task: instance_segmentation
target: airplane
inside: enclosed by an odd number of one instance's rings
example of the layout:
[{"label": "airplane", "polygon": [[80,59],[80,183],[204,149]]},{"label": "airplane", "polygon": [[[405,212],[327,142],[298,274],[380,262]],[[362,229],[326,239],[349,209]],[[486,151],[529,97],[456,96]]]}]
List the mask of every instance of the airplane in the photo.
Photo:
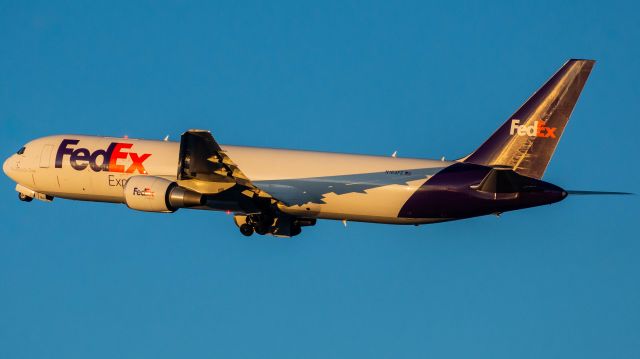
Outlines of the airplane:
[{"label": "airplane", "polygon": [[290,237],[300,234],[303,227],[315,225],[318,219],[394,224],[417,225],[471,218],[555,203],[572,194],[628,194],[623,192],[568,191],[541,179],[568,122],[570,115],[596,61],[571,58],[478,148],[466,157],[453,161],[424,159],[361,155],[281,149],[219,145],[208,130],[188,130],[182,134],[180,142],[64,134],[39,138],[29,142],[4,162],[2,171],[16,183],[19,200],[28,202],[35,198],[50,202],[56,197],[74,200],[123,203],[133,210],[170,213],[182,208],[221,211],[233,214],[235,223],[244,236],[256,234]]}]

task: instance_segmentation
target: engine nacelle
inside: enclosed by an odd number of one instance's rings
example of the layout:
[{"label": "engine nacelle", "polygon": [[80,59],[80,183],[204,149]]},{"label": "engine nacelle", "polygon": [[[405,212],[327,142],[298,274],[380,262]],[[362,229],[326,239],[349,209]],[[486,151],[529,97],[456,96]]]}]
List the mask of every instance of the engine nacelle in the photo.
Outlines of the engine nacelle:
[{"label": "engine nacelle", "polygon": [[124,188],[125,203],[129,208],[142,211],[155,212],[173,212],[180,208],[200,206],[204,204],[205,200],[202,194],[190,190],[179,186],[176,183],[161,177],[151,176],[134,176],[129,178]]}]

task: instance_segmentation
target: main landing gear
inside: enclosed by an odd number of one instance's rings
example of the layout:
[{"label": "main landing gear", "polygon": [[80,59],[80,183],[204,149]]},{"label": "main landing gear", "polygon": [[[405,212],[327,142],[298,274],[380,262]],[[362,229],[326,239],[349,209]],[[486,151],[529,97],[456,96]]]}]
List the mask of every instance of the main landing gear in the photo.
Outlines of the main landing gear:
[{"label": "main landing gear", "polygon": [[274,217],[266,214],[253,214],[245,216],[240,215],[233,217],[241,232],[245,236],[251,236],[254,232],[260,235],[264,235],[269,234],[280,237],[292,237],[300,234],[303,226],[310,226],[315,225],[316,219],[299,218],[281,213]]},{"label": "main landing gear", "polygon": [[246,223],[245,223],[239,226],[239,228],[241,233],[245,236],[251,236],[254,232],[254,227]]},{"label": "main landing gear", "polygon": [[252,214],[244,217],[244,223],[239,226],[241,233],[246,236],[251,236],[254,232],[260,235],[265,235],[273,232],[272,226],[276,220],[276,219],[270,216],[263,214]]}]

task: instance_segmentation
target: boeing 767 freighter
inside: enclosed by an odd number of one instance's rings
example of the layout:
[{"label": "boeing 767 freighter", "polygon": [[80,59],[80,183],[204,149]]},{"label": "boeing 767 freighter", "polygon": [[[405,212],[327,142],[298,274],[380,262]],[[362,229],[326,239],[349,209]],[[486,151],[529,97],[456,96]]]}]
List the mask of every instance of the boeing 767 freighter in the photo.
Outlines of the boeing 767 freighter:
[{"label": "boeing 767 freighter", "polygon": [[[171,213],[181,208],[224,211],[234,214],[234,219],[242,234],[249,236],[254,233],[290,237],[301,233],[301,227],[314,225],[317,219],[326,219],[394,224],[427,224],[499,213],[559,202],[571,193],[541,179],[567,124],[577,100],[594,65],[594,60],[573,60],[567,62],[473,153],[461,159],[452,161],[388,157],[220,145],[207,130],[188,130],[178,142],[103,137],[66,134],[39,138],[28,143],[4,162],[3,171],[15,181],[20,200],[28,202],[34,198],[50,202],[56,197],[76,200],[124,203],[130,208],[143,211]],[[576,194],[615,193],[575,191]]]}]

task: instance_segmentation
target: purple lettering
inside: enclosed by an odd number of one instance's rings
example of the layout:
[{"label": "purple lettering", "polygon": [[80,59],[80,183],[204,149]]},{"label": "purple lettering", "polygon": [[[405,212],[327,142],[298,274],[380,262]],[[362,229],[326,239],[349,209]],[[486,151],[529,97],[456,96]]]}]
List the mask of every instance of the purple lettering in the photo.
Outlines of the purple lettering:
[{"label": "purple lettering", "polygon": [[[83,170],[89,165],[89,161],[91,157],[88,149],[84,148],[78,148],[71,154],[70,163],[73,168],[77,170]],[[85,162],[83,163],[77,163],[79,162]]]},{"label": "purple lettering", "polygon": [[61,143],[59,147],[56,155],[55,168],[62,168],[62,162],[64,155],[71,155],[73,151],[72,149],[67,148],[67,145],[75,145],[79,143],[79,140],[76,140],[64,139]]},{"label": "purple lettering", "polygon": [[127,170],[127,174],[137,171],[142,174],[146,174],[143,162],[152,155],[150,154],[139,154],[135,152],[123,152],[122,149],[130,149],[134,144],[128,143],[111,142],[106,150],[102,149],[98,149],[93,152],[86,148],[81,147],[77,148],[70,148],[69,146],[76,145],[81,141],[73,139],[63,139],[56,153],[55,168],[62,168],[62,163],[65,156],[70,156],[69,162],[72,168],[81,171],[89,167],[95,172],[105,171],[110,172],[125,172],[124,164],[117,165],[117,159],[123,160],[131,158],[132,163]]}]

